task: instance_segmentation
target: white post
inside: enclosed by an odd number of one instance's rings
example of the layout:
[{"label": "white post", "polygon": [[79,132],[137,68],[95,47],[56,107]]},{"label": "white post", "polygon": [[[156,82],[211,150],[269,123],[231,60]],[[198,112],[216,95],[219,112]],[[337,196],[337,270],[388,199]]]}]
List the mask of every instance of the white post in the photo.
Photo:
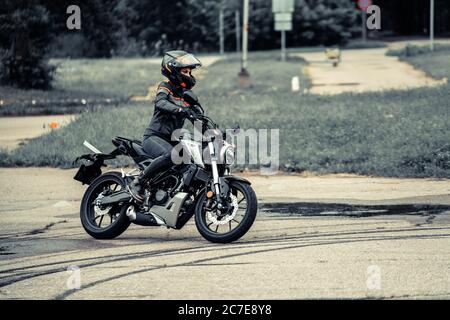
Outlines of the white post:
[{"label": "white post", "polygon": [[434,51],[434,0],[430,0],[430,50],[433,51]]},{"label": "white post", "polygon": [[236,44],[236,51],[239,52],[241,51],[240,34],[240,15],[239,10],[236,10],[235,13],[235,26]]},{"label": "white post", "polygon": [[300,90],[300,83],[299,78],[298,76],[294,76],[291,81],[291,88],[292,92],[299,92]]},{"label": "white post", "polygon": [[221,3],[219,13],[219,29],[220,47],[220,54],[223,55],[224,53],[224,22],[223,3]]},{"label": "white post", "polygon": [[249,25],[248,27],[249,13],[249,0],[243,0],[244,2],[243,15],[243,28],[242,51],[243,49],[242,56],[242,69],[245,70],[247,69],[247,65],[248,47],[248,33]]}]

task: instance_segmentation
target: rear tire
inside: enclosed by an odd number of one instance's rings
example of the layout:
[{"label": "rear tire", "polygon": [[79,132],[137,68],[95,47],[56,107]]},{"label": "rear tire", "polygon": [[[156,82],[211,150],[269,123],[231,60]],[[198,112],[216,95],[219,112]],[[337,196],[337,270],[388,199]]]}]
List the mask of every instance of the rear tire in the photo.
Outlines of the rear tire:
[{"label": "rear tire", "polygon": [[206,214],[204,211],[204,205],[206,198],[206,194],[202,195],[197,202],[195,209],[195,220],[196,226],[200,234],[208,241],[216,243],[229,243],[237,240],[247,233],[256,218],[257,210],[257,200],[255,192],[249,184],[238,181],[231,181],[229,184],[231,190],[236,189],[244,195],[246,203],[245,215],[237,227],[229,232],[222,234],[215,232],[209,228],[206,219]]},{"label": "rear tire", "polygon": [[[120,185],[123,190],[126,184],[120,172],[110,172],[103,174],[94,180],[87,189],[81,202],[80,211],[80,217],[82,225],[86,232],[95,239],[112,239],[117,237],[123,233],[129,226],[131,222],[126,214],[126,204],[121,207],[114,206],[111,210],[113,213],[106,214],[99,219],[103,219],[107,214],[111,220],[111,224],[101,229],[101,221],[100,226],[96,225],[96,219],[94,209],[92,203],[102,191],[105,186],[112,185]],[[112,214],[114,214],[114,221]]]}]

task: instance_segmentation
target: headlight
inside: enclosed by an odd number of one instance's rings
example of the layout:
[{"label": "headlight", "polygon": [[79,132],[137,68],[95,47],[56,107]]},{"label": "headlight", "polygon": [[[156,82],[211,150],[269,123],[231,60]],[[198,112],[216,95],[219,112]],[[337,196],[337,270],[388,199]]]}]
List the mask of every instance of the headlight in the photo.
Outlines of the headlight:
[{"label": "headlight", "polygon": [[234,147],[230,146],[226,148],[225,153],[225,162],[223,162],[227,165],[231,165],[234,164],[235,160],[235,151]]}]

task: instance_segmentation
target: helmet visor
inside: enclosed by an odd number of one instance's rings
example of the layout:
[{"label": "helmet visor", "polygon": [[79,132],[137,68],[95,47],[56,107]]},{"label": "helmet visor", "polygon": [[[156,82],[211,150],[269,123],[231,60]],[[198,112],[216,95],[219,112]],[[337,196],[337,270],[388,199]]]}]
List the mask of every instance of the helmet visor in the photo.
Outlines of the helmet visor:
[{"label": "helmet visor", "polygon": [[196,68],[202,66],[201,62],[193,55],[191,54],[186,54],[181,56],[180,56],[175,59],[178,68]]}]

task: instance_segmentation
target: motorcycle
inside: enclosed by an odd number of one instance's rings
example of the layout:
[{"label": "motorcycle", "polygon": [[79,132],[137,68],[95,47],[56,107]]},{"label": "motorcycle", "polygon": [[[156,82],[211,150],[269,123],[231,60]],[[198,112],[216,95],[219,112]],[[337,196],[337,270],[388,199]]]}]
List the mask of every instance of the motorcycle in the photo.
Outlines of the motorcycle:
[{"label": "motorcycle", "polygon": [[[89,235],[97,239],[112,239],[122,234],[132,223],[143,226],[162,226],[179,230],[194,216],[197,230],[206,240],[217,243],[229,243],[237,240],[247,233],[256,218],[257,210],[257,197],[248,180],[231,174],[230,167],[234,164],[235,154],[235,146],[225,140],[225,134],[220,132],[216,123],[206,115],[195,94],[187,90],[182,97],[196,114],[195,119],[200,121],[202,133],[205,138],[195,142],[188,134],[178,138],[179,142],[190,161],[175,163],[171,168],[156,175],[145,186],[145,202],[137,203],[127,190],[127,186],[153,161],[145,152],[140,141],[119,137],[112,139],[115,149],[109,153],[102,153],[86,141],[85,145],[94,152],[77,157],[74,163],[84,159],[88,164],[83,163],[74,177],[79,182],[89,185],[82,198],[80,209],[80,215],[82,226]],[[114,159],[119,156],[126,156],[132,159],[136,167],[128,173],[113,171],[102,173],[102,167],[106,167],[105,161]],[[238,124],[232,131],[239,132]]]}]

